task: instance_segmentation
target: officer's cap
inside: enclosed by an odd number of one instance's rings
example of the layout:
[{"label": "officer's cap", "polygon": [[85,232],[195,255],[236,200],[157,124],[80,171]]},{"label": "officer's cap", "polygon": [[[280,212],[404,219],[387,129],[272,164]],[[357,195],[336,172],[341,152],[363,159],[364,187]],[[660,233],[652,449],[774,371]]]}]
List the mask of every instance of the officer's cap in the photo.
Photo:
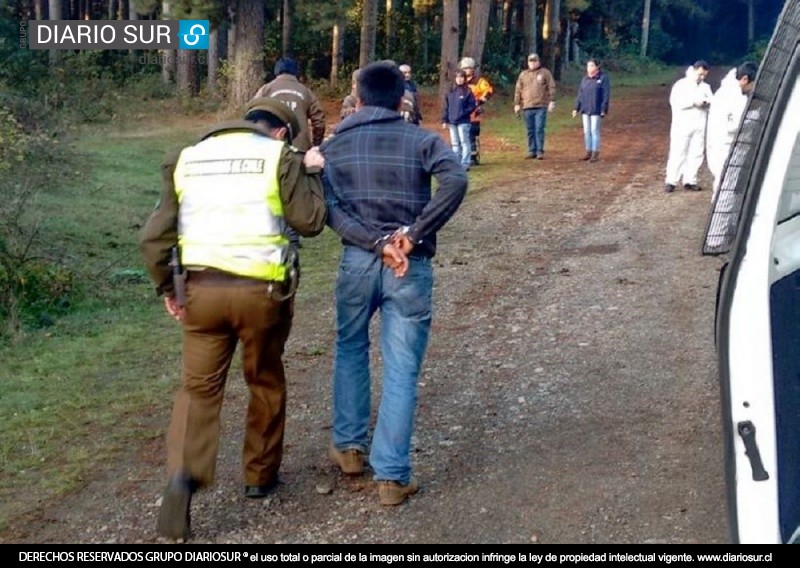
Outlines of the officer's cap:
[{"label": "officer's cap", "polygon": [[298,134],[300,127],[298,119],[292,110],[285,104],[278,100],[267,97],[259,97],[248,102],[245,109],[245,119],[251,112],[258,111],[266,112],[274,116],[287,127],[290,141]]}]

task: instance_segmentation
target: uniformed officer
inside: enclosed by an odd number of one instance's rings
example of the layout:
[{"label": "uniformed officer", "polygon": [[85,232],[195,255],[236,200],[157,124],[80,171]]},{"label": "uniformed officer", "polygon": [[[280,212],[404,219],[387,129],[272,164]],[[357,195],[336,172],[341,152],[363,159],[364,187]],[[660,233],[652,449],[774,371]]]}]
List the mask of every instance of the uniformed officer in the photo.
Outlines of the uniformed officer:
[{"label": "uniformed officer", "polygon": [[[168,481],[157,525],[159,536],[186,540],[190,535],[190,504],[192,493],[214,481],[220,423],[219,419],[227,373],[238,342],[242,341],[243,375],[250,391],[243,451],[245,497],[264,498],[277,482],[283,447],[286,388],[282,355],[293,317],[291,247],[284,233],[287,224],[305,236],[315,236],[325,228],[326,212],[319,170],[325,163],[316,146],[303,155],[288,145],[299,130],[298,120],[286,105],[273,99],[261,98],[248,102],[244,120],[215,125],[200,141],[167,160],[162,168],[163,186],[160,203],[145,225],[140,238],[140,250],[159,295],[163,293],[166,310],[183,324],[183,382],[176,396],[166,442]],[[186,277],[185,298],[180,298],[181,280],[170,266],[171,250],[177,246]]]},{"label": "uniformed officer", "polygon": [[324,111],[316,95],[310,88],[299,81],[298,76],[299,71],[296,61],[285,56],[277,61],[274,68],[275,79],[261,86],[253,98],[266,97],[276,99],[287,105],[297,116],[300,129],[293,139],[292,144],[301,151],[305,151],[310,147],[320,145],[324,138],[326,125]]}]

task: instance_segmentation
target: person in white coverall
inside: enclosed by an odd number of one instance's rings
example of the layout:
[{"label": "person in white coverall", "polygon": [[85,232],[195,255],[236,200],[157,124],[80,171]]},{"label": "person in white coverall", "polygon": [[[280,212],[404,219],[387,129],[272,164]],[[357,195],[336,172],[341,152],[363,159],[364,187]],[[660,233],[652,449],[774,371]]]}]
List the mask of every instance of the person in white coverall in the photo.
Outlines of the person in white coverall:
[{"label": "person in white coverall", "polygon": [[737,68],[731,69],[721,83],[720,87],[713,96],[709,110],[706,140],[706,152],[707,164],[714,178],[712,202],[718,191],[724,164],[737,131],[747,104],[748,94],[752,89],[757,71],[757,65],[752,62],[745,62]]},{"label": "person in white coverall", "polygon": [[697,184],[697,175],[704,158],[706,124],[709,106],[712,98],[712,92],[705,80],[708,74],[709,65],[704,61],[698,61],[686,70],[686,76],[675,83],[670,94],[670,104],[672,111],[672,119],[669,155],[666,169],[665,192],[674,192],[676,186],[682,178],[685,189],[695,191],[702,189]]}]

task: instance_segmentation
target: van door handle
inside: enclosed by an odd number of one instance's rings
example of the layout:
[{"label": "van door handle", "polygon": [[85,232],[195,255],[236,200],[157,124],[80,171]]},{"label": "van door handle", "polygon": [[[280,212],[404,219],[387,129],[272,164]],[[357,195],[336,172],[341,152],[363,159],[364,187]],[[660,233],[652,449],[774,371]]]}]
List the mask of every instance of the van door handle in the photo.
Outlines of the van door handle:
[{"label": "van door handle", "polygon": [[764,468],[756,440],[756,429],[754,425],[750,420],[737,423],[737,430],[743,441],[745,446],[745,454],[748,456],[752,470],[752,477],[754,481],[764,481],[769,479],[769,475]]}]

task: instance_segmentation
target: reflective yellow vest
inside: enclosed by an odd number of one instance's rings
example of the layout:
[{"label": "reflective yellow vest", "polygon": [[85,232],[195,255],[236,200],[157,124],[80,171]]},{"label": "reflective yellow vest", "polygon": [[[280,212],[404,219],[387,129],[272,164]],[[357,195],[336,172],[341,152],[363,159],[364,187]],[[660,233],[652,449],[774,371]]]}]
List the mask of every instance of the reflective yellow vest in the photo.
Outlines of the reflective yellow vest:
[{"label": "reflective yellow vest", "polygon": [[234,131],[213,136],[182,150],[173,177],[179,208],[178,239],[183,267],[211,267],[225,272],[261,280],[285,281],[287,268],[288,240],[284,234],[286,226],[279,192],[278,169],[283,143],[252,132]]}]

